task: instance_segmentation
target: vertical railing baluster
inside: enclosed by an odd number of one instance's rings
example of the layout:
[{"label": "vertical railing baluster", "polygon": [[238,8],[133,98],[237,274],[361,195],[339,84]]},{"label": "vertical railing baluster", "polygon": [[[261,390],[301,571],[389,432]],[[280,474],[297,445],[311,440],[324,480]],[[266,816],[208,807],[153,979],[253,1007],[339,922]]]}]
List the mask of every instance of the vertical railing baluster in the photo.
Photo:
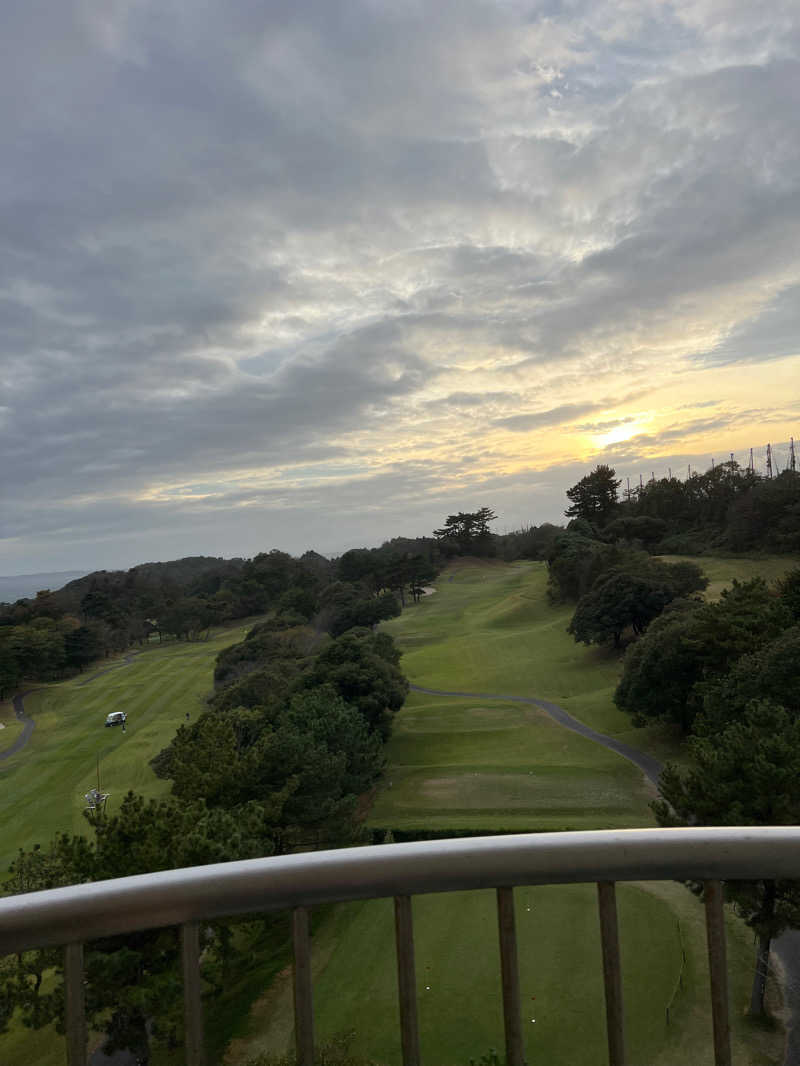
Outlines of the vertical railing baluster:
[{"label": "vertical railing baluster", "polygon": [[622,987],[622,977],[615,886],[614,882],[603,881],[597,883],[605,996],[609,1066],[624,1066],[625,1061],[624,1017]]},{"label": "vertical railing baluster", "polygon": [[409,896],[395,896],[395,926],[402,1055],[403,1066],[421,1066],[418,1021],[415,960],[411,900]]},{"label": "vertical railing baluster", "polygon": [[728,1004],[728,984],[722,883],[716,879],[704,882],[705,911],[710,980],[715,1062],[715,1066],[731,1066],[730,1028]]},{"label": "vertical railing baluster", "polygon": [[292,924],[293,934],[294,962],[294,1007],[297,1066],[314,1066],[314,1042],[310,932],[309,911],[305,906],[294,907]]},{"label": "vertical railing baluster", "polygon": [[201,994],[200,949],[199,922],[187,922],[181,926],[181,950],[183,989],[185,1058],[187,1066],[205,1066],[205,1053],[203,1035],[203,1024]]},{"label": "vertical railing baluster", "polygon": [[496,889],[497,899],[502,991],[506,1053],[507,1066],[525,1066],[525,1059],[521,1020],[520,990],[513,889],[509,887],[500,887]]},{"label": "vertical railing baluster", "polygon": [[68,1066],[87,1066],[87,1039],[85,1013],[84,980],[84,955],[82,943],[71,943],[64,946],[64,979],[67,1056]]}]

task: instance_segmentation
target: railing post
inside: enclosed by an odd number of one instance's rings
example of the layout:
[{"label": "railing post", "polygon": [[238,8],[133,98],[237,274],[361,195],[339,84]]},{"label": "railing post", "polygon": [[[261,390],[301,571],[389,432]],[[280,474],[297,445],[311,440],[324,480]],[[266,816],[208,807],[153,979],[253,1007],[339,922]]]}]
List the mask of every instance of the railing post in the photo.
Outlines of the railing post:
[{"label": "railing post", "polygon": [[597,883],[605,996],[609,1066],[625,1066],[624,1012],[623,1007],[622,980],[615,887],[615,882],[602,881]]},{"label": "railing post", "polygon": [[497,897],[498,919],[506,1056],[507,1066],[525,1066],[525,1060],[521,1021],[519,973],[515,921],[513,889],[509,887],[499,887],[496,891]]},{"label": "railing post", "polygon": [[411,900],[408,895],[395,897],[395,927],[402,1054],[403,1066],[420,1066],[421,1062],[418,1023],[415,960]]},{"label": "railing post", "polygon": [[185,1057],[187,1066],[205,1066],[201,993],[199,922],[185,922],[181,927],[181,948],[184,1014],[184,1035]]},{"label": "railing post", "polygon": [[709,880],[704,883],[704,891],[707,943],[708,949],[714,1045],[715,1066],[731,1066],[730,1030],[728,1002],[728,987],[722,883],[718,880]]},{"label": "railing post", "polygon": [[295,1041],[298,1066],[314,1066],[314,1043],[311,958],[311,947],[308,908],[299,906],[293,909],[294,989]]},{"label": "railing post", "polygon": [[87,1066],[87,1050],[84,987],[84,955],[82,943],[71,943],[64,946],[64,976],[67,1059],[68,1066]]}]

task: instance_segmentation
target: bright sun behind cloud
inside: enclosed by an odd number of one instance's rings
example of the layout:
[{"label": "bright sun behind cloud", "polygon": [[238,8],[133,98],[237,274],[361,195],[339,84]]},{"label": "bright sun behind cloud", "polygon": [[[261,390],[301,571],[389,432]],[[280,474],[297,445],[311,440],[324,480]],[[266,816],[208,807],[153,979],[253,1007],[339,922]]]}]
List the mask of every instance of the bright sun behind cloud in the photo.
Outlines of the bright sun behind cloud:
[{"label": "bright sun behind cloud", "polygon": [[632,420],[623,422],[604,433],[592,436],[592,443],[597,447],[602,448],[628,440],[642,432],[650,425],[650,419],[646,417],[638,417]]}]

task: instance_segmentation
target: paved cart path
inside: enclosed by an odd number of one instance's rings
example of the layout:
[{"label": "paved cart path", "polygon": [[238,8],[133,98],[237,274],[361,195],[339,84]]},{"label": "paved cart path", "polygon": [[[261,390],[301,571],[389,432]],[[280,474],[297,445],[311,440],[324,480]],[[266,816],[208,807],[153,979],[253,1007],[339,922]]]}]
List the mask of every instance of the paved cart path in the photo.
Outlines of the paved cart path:
[{"label": "paved cart path", "polygon": [[615,752],[636,765],[644,774],[650,782],[657,786],[662,766],[655,758],[607,735],[599,733],[589,727],[552,702],[538,698],[481,693],[474,693],[438,690],[410,684],[410,690],[433,695],[522,703],[539,707],[561,726],[603,746]]},{"label": "paved cart path", "polygon": [[[651,756],[613,738],[592,729],[552,702],[540,698],[438,690],[410,684],[411,691],[433,695],[485,700],[522,703],[540,708],[561,726],[603,746],[615,752],[636,765],[656,787],[663,766],[660,762]],[[784,1066],[800,1066],[800,984],[800,930],[787,930],[773,941],[773,949],[781,961],[784,971],[783,994],[790,1015],[784,1061]]]},{"label": "paved cart path", "polygon": [[24,697],[37,690],[31,690],[14,696],[12,702],[16,717],[23,725],[22,733],[9,747],[0,753],[0,761],[7,759],[24,748],[28,742],[35,726],[34,720],[27,716],[24,711]]},{"label": "paved cart path", "polygon": [[122,662],[117,661],[95,674],[79,682],[77,687],[82,687],[107,674],[121,667],[129,665],[139,653],[135,651],[125,655]]},{"label": "paved cart path", "polygon": [[[17,719],[23,723],[23,731],[14,743],[0,753],[0,761],[7,759],[24,748],[28,743],[35,727],[35,721],[26,715],[24,707],[24,698],[39,690],[34,689],[15,695],[12,699],[12,703]],[[81,686],[88,684],[111,671],[130,664],[139,652],[133,652],[125,655],[123,662],[117,662],[78,683]]]}]

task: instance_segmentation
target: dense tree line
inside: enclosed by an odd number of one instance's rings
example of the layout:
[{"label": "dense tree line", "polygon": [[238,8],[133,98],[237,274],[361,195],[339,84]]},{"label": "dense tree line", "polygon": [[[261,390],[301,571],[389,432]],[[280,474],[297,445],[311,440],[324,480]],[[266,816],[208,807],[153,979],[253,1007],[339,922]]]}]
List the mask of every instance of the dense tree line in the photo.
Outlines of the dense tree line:
[{"label": "dense tree line", "polygon": [[[578,602],[569,628],[578,641],[620,644],[624,632],[632,635],[614,700],[640,724],[655,718],[675,725],[686,738],[689,769],[666,765],[653,811],[661,825],[796,825],[800,818],[800,570],[795,570],[771,588],[761,579],[734,583],[713,603],[697,595],[708,582],[692,563],[669,564],[653,557],[653,553],[716,549],[788,552],[800,549],[800,477],[791,470],[769,480],[729,463],[682,481],[671,478],[651,481],[620,501],[614,469],[600,465],[567,492],[569,527],[554,538],[548,556],[551,599]],[[771,942],[784,928],[800,924],[800,887],[794,882],[764,880],[726,884],[726,895],[757,936],[757,952],[749,1011],[762,1014]]]},{"label": "dense tree line", "polygon": [[[800,817],[800,571],[796,569],[771,589],[760,579],[732,585],[716,603],[685,602],[654,624],[641,642],[628,650],[616,701],[640,721],[655,717],[674,722],[687,734],[688,770],[667,764],[659,782],[661,800],[652,806],[662,825],[797,825]],[[800,887],[796,882],[763,880],[725,885],[728,897],[756,934],[758,945],[750,1008],[753,1014],[762,1014],[771,943],[783,929],[800,925]]]},{"label": "dense tree line", "polygon": [[371,626],[398,613],[407,600],[416,601],[447,559],[433,538],[391,540],[378,549],[357,549],[331,561],[312,551],[297,559],[281,551],[262,552],[249,560],[199,557],[137,566],[128,571],[98,572],[72,582],[54,593],[43,589],[35,598],[0,606],[0,699],[10,694],[26,679],[51,681],[62,679],[115,652],[156,639],[201,639],[214,626],[268,612],[280,618],[283,628],[309,623],[319,630],[337,635],[356,625]]},{"label": "dense tree line", "polygon": [[[657,553],[713,548],[792,551],[800,546],[800,476],[790,469],[775,478],[763,478],[731,461],[681,481],[675,478],[654,479],[619,498],[620,483],[613,468],[601,464],[567,491],[569,525],[552,538],[547,554],[549,595],[555,602],[576,601],[577,605],[570,629],[576,640],[592,643],[613,642],[618,648],[626,631],[637,637],[675,600],[702,590],[707,583],[696,566],[688,562],[672,564],[650,558]],[[668,631],[666,623],[655,632]]]},{"label": "dense tree line", "polygon": [[[282,603],[267,621],[252,628],[244,641],[219,653],[215,670],[216,691],[199,719],[180,728],[168,746],[152,760],[155,772],[172,783],[169,798],[148,802],[130,792],[117,813],[93,815],[89,836],[59,834],[46,846],[19,852],[5,891],[18,892],[177,867],[263,856],[309,847],[339,846],[360,840],[359,800],[375,785],[384,767],[383,745],[390,732],[392,715],[402,706],[409,687],[399,667],[400,655],[390,635],[360,626],[334,637],[305,625],[291,625],[298,603],[280,594]],[[149,1062],[153,1041],[176,1047],[181,1039],[181,985],[178,974],[178,946],[176,930],[157,930],[95,942],[86,949],[87,1011],[91,1026],[106,1034],[107,1050],[131,1048],[141,1063]],[[24,952],[0,964],[0,1032],[18,1006],[27,1025],[63,1024],[61,988],[43,980],[45,973],[61,966],[60,953],[44,950]],[[242,947],[241,935],[234,936],[232,923],[203,923],[203,974],[210,994],[221,991]]]},{"label": "dense tree line", "polygon": [[[157,595],[174,595],[155,625],[190,601],[237,603],[236,609],[267,614],[242,641],[221,651],[214,667],[214,693],[198,720],[180,727],[172,741],[151,761],[156,774],[170,782],[170,797],[155,803],[129,792],[117,813],[92,815],[89,835],[57,835],[49,844],[18,853],[5,891],[17,892],[176,867],[269,855],[303,848],[346,845],[361,840],[361,803],[382,774],[392,717],[403,704],[409,687],[400,669],[400,654],[390,635],[376,630],[378,621],[399,613],[401,598],[434,577],[437,569],[416,543],[349,552],[335,562],[271,552],[223,571],[188,566],[190,582],[178,597],[169,568],[84,581],[78,609],[114,628],[115,620],[158,608]],[[106,1034],[108,1050],[130,1048],[141,1062],[149,1061],[151,1041],[174,1045],[180,1042],[180,984],[177,971],[178,948],[175,930],[159,930],[93,943],[87,953],[87,1008],[91,1025]],[[0,1032],[16,1006],[31,1027],[63,1022],[61,990],[42,978],[61,963],[58,953],[32,950],[0,964]],[[48,612],[4,629],[13,639],[19,630],[33,629],[30,658],[21,668],[32,671],[51,661],[53,677],[63,666],[55,636],[73,635],[83,626],[69,616],[53,617],[52,603]],[[203,928],[203,974],[213,994],[236,959],[242,937],[233,935],[231,923],[210,923]]]},{"label": "dense tree line", "polygon": [[760,551],[792,553],[800,550],[800,474],[788,469],[773,477],[764,477],[731,461],[714,466],[703,473],[696,472],[682,480],[675,477],[652,479],[620,495],[621,482],[609,466],[599,465],[566,493],[571,502],[565,513],[567,517],[587,522],[600,539],[636,541],[658,553],[701,554],[708,551]]},{"label": "dense tree line", "polygon": [[635,637],[641,636],[650,624],[673,601],[704,589],[708,582],[700,568],[689,560],[669,563],[653,557],[634,542],[600,540],[586,520],[574,519],[566,530],[555,537],[548,554],[548,593],[553,602],[577,602],[569,630],[577,640],[589,644],[610,643],[619,648],[626,631]]}]

